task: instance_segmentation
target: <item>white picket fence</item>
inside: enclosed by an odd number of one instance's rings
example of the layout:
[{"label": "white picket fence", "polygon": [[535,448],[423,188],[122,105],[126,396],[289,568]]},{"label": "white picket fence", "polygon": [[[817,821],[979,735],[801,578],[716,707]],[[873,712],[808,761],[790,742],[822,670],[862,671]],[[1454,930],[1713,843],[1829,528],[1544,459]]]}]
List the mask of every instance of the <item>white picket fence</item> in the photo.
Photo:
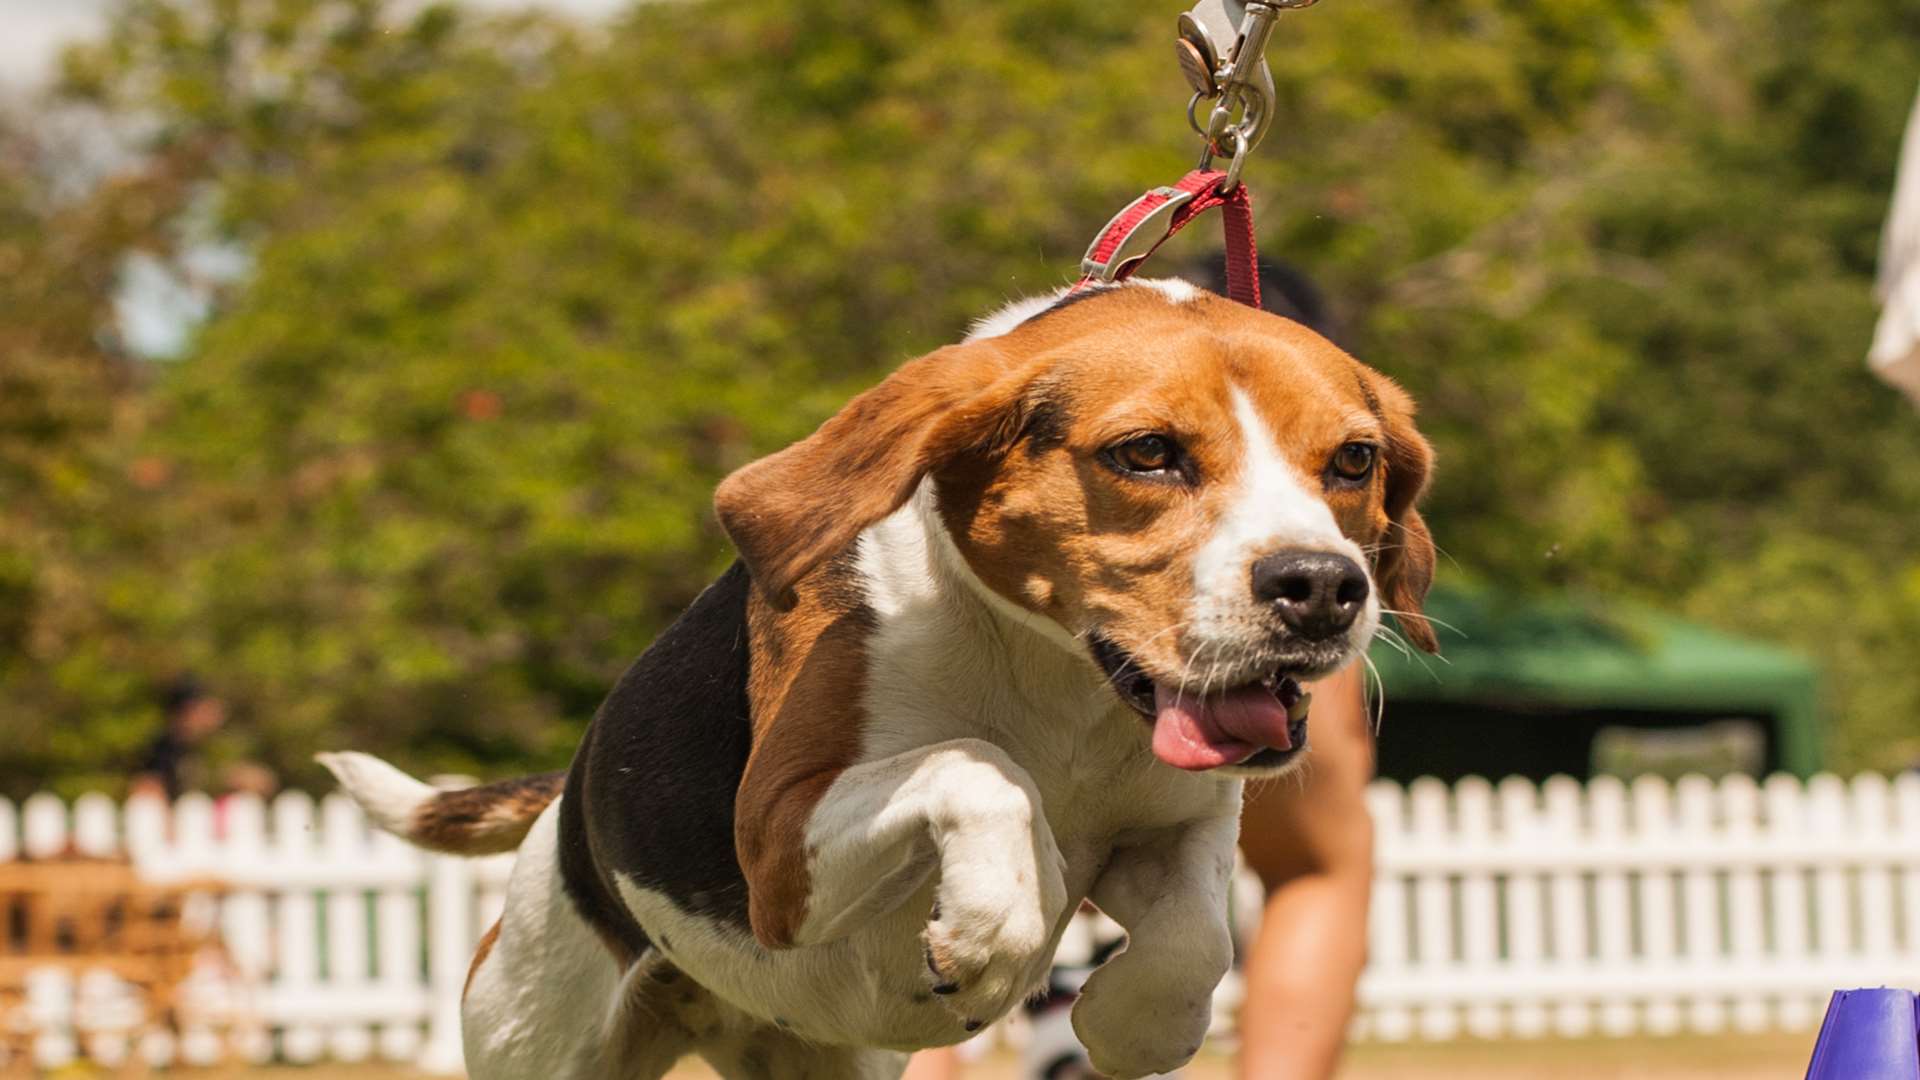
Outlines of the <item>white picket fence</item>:
[{"label": "white picket fence", "polygon": [[512,856],[470,860],[429,856],[369,826],[355,805],[337,794],[316,802],[300,792],[288,792],[267,805],[247,795],[218,801],[189,794],[171,808],[150,799],[121,806],[100,795],[83,796],[69,808],[52,796],[35,796],[16,810],[0,799],[0,857],[128,856],[144,876],[157,881],[218,880],[224,894],[208,903],[224,952],[196,974],[181,1040],[148,1037],[128,1051],[119,1032],[88,1040],[85,1010],[60,1007],[60,983],[49,985],[36,1017],[48,1023],[35,1052],[42,1066],[58,1065],[81,1050],[114,1060],[134,1052],[157,1064],[181,1059],[198,1065],[233,1056],[304,1063],[326,1058],[354,1062],[377,1058],[414,1062],[432,1072],[460,1071],[459,1002],[474,944],[501,909]]},{"label": "white picket fence", "polygon": [[[1376,784],[1369,795],[1379,834],[1369,970],[1362,983],[1359,1037],[1391,1040],[1808,1028],[1835,987],[1920,983],[1920,776],[1854,778],[1728,780],[1548,782]],[[224,944],[225,957],[197,976],[183,1038],[89,1031],[87,1012],[53,1000],[75,989],[52,981],[24,1019],[45,1027],[35,1054],[50,1066],[83,1051],[110,1059],[136,1053],[154,1061],[209,1061],[235,1051],[252,1058],[412,1061],[437,1072],[459,1070],[458,1001],[474,941],[498,914],[511,857],[468,861],[424,855],[369,828],[350,802],[288,793],[267,806],[251,798],[127,804],[89,795],[68,806],[46,795],[0,809],[0,858],[124,854],[153,879],[219,879],[226,891],[202,905]]]},{"label": "white picket fence", "polygon": [[1378,784],[1369,795],[1378,831],[1378,868],[1370,926],[1371,967],[1362,984],[1361,1036],[1385,1039],[1741,1031],[1800,1030],[1817,1022],[1832,989],[1920,983],[1920,775],[1821,777],[1804,784],[1792,778],[1660,781],[1508,782],[1415,783],[1408,791]]}]

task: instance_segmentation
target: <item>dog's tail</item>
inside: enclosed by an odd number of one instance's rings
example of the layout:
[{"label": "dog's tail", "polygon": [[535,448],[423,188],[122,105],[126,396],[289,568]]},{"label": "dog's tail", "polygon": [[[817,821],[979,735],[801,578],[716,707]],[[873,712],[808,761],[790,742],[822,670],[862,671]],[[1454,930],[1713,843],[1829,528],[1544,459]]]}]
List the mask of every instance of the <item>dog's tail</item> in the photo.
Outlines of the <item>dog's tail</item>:
[{"label": "dog's tail", "polygon": [[340,784],[378,826],[422,848],[453,855],[476,856],[516,850],[541,812],[560,795],[566,774],[558,772],[518,778],[465,789],[439,791],[375,757],[359,752],[320,753],[315,759],[333,773]]}]

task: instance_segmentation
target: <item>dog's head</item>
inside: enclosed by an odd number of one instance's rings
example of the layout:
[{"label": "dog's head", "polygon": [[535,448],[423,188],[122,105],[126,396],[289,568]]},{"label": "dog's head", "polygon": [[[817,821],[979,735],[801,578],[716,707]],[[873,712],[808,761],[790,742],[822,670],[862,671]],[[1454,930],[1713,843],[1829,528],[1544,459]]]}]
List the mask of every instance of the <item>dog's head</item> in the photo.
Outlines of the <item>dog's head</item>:
[{"label": "dog's head", "polygon": [[1413,404],[1400,388],[1304,327],[1171,281],[1115,287],[1003,312],[963,343],[912,361],[796,445],[737,471],[716,492],[717,512],[765,597],[789,605],[802,577],[899,507],[930,477],[940,518],[978,583],[1006,602],[1051,620],[1106,673],[1120,699],[1153,722],[1153,750],[1169,764],[1192,769],[1237,765],[1259,770],[1285,766],[1304,739],[1300,681],[1327,675],[1360,655],[1389,609],[1415,644],[1435,652],[1434,634],[1420,612],[1433,569],[1434,546],[1414,504],[1426,484],[1431,451],[1412,423]]}]

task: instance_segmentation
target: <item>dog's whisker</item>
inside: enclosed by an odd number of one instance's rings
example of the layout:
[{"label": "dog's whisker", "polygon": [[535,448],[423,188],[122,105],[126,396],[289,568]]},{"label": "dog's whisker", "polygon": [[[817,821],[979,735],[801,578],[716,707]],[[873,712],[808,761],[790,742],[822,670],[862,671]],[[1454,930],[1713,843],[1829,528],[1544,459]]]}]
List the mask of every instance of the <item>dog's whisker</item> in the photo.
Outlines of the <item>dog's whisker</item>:
[{"label": "dog's whisker", "polygon": [[1376,638],[1382,641],[1409,660],[1414,658],[1408,644],[1401,635],[1389,627],[1382,626],[1376,629]]},{"label": "dog's whisker", "polygon": [[[1445,559],[1457,568],[1460,566],[1459,560],[1430,536],[1427,541],[1432,544],[1437,555]],[[1389,530],[1398,529],[1403,532],[1407,531],[1404,523],[1396,521],[1390,521],[1388,526]]]},{"label": "dog's whisker", "polygon": [[1391,628],[1381,627],[1377,632],[1379,639],[1383,641],[1409,661],[1419,662],[1419,657],[1415,656],[1415,651],[1409,642],[1400,634]]},{"label": "dog's whisker", "polygon": [[1371,701],[1363,701],[1363,706],[1368,707],[1372,715],[1370,726],[1374,736],[1378,737],[1383,727],[1386,692],[1384,682],[1376,666],[1368,655],[1363,653],[1362,658],[1373,689],[1373,693],[1366,693],[1363,685],[1363,699],[1370,697]]},{"label": "dog's whisker", "polygon": [[1382,627],[1379,632],[1387,635],[1386,640],[1410,660],[1418,664],[1426,674],[1438,682],[1440,678],[1429,662],[1430,659],[1437,660],[1443,664],[1450,664],[1449,660],[1442,656],[1430,657],[1422,652],[1417,652],[1400,635],[1388,628]]},{"label": "dog's whisker", "polygon": [[[1176,703],[1183,702],[1188,681],[1200,653],[1196,653],[1189,655],[1181,673],[1178,684],[1175,689],[1175,697]],[[1206,697],[1203,690],[1200,697]],[[1205,652],[1204,645],[1200,652]]]},{"label": "dog's whisker", "polygon": [[1215,658],[1207,661],[1207,665],[1200,681],[1200,694],[1203,699],[1211,693],[1212,683],[1218,667],[1218,655],[1221,650],[1219,641],[1215,640],[1202,647],[1200,655],[1204,657],[1208,652],[1212,652]]},{"label": "dog's whisker", "polygon": [[1391,608],[1381,607],[1379,612],[1403,618],[1420,618],[1436,626],[1449,631],[1463,638],[1470,638],[1468,634],[1455,625],[1422,612],[1405,612]]},{"label": "dog's whisker", "polygon": [[1165,636],[1183,631],[1189,626],[1189,620],[1181,620],[1159,631],[1145,639],[1141,642],[1142,647],[1152,645]]}]

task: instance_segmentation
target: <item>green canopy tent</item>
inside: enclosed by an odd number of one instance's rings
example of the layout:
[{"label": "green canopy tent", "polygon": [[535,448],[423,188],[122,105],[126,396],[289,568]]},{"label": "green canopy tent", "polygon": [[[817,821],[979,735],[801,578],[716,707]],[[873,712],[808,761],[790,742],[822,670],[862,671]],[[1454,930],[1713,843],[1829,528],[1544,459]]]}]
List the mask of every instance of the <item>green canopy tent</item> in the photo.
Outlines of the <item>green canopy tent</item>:
[{"label": "green canopy tent", "polygon": [[1765,738],[1763,771],[1782,770],[1806,777],[1819,769],[1821,761],[1818,671],[1807,659],[1768,644],[1742,639],[1634,605],[1571,598],[1521,599],[1482,589],[1436,587],[1426,605],[1442,644],[1442,657],[1404,653],[1381,639],[1370,652],[1386,693],[1385,715],[1378,743],[1380,775],[1403,780],[1426,774],[1453,780],[1465,775],[1591,775],[1594,739],[1606,728],[1686,728],[1723,720],[1747,720],[1759,726]]}]

